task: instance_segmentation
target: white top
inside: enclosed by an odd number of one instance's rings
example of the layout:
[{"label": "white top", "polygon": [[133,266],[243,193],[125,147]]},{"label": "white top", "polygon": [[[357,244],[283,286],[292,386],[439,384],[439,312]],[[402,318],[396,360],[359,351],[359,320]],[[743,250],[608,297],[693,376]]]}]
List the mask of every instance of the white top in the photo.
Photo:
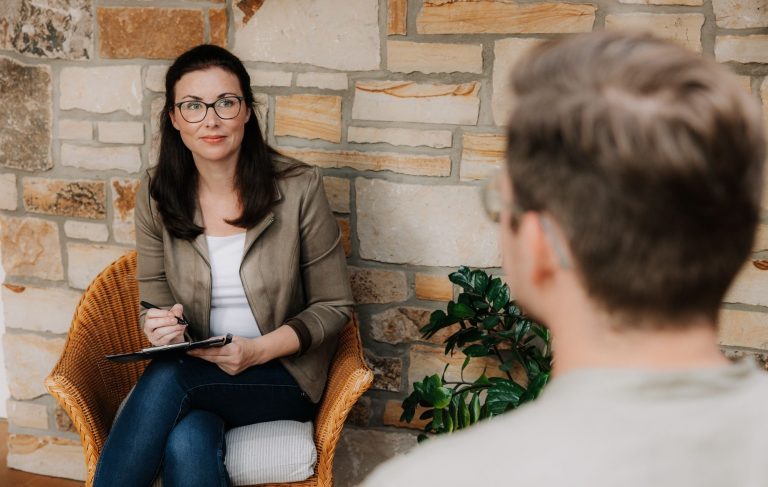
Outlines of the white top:
[{"label": "white top", "polygon": [[262,335],[248,303],[239,273],[245,245],[245,232],[230,236],[220,237],[206,235],[212,278],[212,291],[210,317],[210,336],[217,336],[229,333],[238,336],[249,338],[254,338]]},{"label": "white top", "polygon": [[363,483],[363,487],[433,486],[450,487],[454,486],[617,487],[762,487],[768,486],[768,414],[768,376],[749,359],[731,366],[672,371],[597,369],[574,371],[553,379],[538,399],[504,415],[455,433],[428,440],[407,454],[381,466]]}]

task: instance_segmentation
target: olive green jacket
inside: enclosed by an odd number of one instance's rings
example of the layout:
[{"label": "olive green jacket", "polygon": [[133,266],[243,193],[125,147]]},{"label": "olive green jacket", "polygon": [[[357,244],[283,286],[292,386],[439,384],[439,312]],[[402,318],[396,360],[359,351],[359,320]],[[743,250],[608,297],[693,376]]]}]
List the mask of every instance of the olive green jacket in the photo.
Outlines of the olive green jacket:
[{"label": "olive green jacket", "polygon": [[[240,277],[251,309],[263,335],[287,324],[295,329],[303,346],[299,354],[279,359],[314,403],[320,401],[326,382],[328,369],[336,349],[338,335],[350,318],[353,302],[339,228],[325,196],[321,174],[317,168],[309,168],[294,175],[277,180],[278,195],[276,203],[268,215],[254,227],[247,229],[244,253],[240,269]],[[141,299],[166,309],[178,302],[184,306],[184,314],[191,324],[188,331],[194,339],[207,338],[209,333],[212,281],[206,239],[203,233],[192,241],[173,238],[165,228],[155,202],[149,194],[149,185],[153,172],[151,168],[142,180],[136,198],[135,213],[138,262],[137,277]],[[285,168],[291,161],[281,156],[274,156],[277,170]],[[202,227],[202,215],[198,207],[194,222]],[[146,310],[141,310],[140,321],[143,327]]]}]

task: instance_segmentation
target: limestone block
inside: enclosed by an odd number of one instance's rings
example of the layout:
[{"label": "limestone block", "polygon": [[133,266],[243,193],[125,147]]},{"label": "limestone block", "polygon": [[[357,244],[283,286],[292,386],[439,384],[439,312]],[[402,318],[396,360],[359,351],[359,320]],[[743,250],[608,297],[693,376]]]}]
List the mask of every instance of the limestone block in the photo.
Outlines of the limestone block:
[{"label": "limestone block", "polygon": [[341,142],[341,97],[336,96],[320,95],[297,94],[288,96],[276,96],[274,135],[279,136],[293,136],[308,139],[320,139],[337,143]]},{"label": "limestone block", "polygon": [[130,59],[134,58],[157,59],[173,59],[189,49],[204,42],[204,24],[202,11],[197,9],[148,8],[101,7],[96,10],[100,33],[100,56],[105,58]]},{"label": "limestone block", "polygon": [[140,122],[98,122],[98,138],[100,142],[111,143],[136,144],[144,144],[144,124]]},{"label": "limestone block", "polygon": [[267,70],[261,69],[247,69],[248,72],[251,79],[251,86],[263,87],[268,86],[291,86],[291,82],[293,74],[288,71]]},{"label": "limestone block", "polygon": [[358,178],[356,182],[357,208],[357,234],[360,244],[360,258],[385,262],[415,265],[457,267],[464,264],[473,267],[499,267],[501,262],[497,241],[497,227],[484,217],[478,188],[465,186],[400,184],[387,181]]},{"label": "limestone block", "polygon": [[2,286],[2,298],[4,306],[4,317],[6,327],[39,332],[48,332],[58,334],[64,334],[68,332],[77,305],[83,293],[65,288],[53,287],[46,288],[26,285],[16,285],[7,283]]},{"label": "limestone block", "polygon": [[69,120],[59,120],[58,131],[58,138],[64,140],[93,140],[93,130],[91,121]]},{"label": "limestone block", "polygon": [[25,177],[23,181],[23,197],[25,209],[29,212],[93,219],[104,219],[106,215],[105,199],[105,185],[103,181],[87,180],[71,180]]},{"label": "limestone block", "polygon": [[701,14],[663,14],[641,13],[627,13],[625,14],[610,14],[606,16],[606,29],[623,31],[632,30],[639,30],[648,32],[665,39],[673,40],[696,52],[702,52],[701,37],[701,31],[705,17]]},{"label": "limestone block", "polygon": [[425,2],[416,20],[418,34],[492,34],[567,33],[591,31],[594,23],[596,7],[588,4],[549,3],[525,4],[504,0],[482,0],[469,2],[462,0],[443,0],[436,2]]},{"label": "limestone block", "polygon": [[297,73],[296,86],[303,87],[312,87],[330,90],[346,90],[348,87],[348,82],[347,75],[343,73],[330,73],[311,72],[307,73]]},{"label": "limestone block", "polygon": [[84,222],[69,220],[65,222],[64,227],[65,233],[67,237],[75,239],[83,239],[98,242],[107,242],[109,235],[109,231],[106,224],[98,223]]},{"label": "limestone block", "polygon": [[360,484],[373,470],[379,464],[389,459],[405,453],[416,446],[416,435],[411,433],[383,431],[368,429],[362,429],[344,428],[334,460],[334,485],[341,487],[350,487]]},{"label": "limestone block", "polygon": [[73,288],[80,289],[85,289],[93,279],[97,275],[109,264],[129,251],[129,248],[105,245],[74,243],[67,244],[68,264],[68,282]]},{"label": "limestone block", "polygon": [[407,0],[388,0],[387,9],[387,35],[406,35],[407,31],[407,14],[408,4]]},{"label": "limestone block", "polygon": [[425,300],[440,301],[446,302],[453,299],[453,285],[447,277],[448,276],[426,274],[422,273],[416,273],[415,278],[415,291],[417,298]]},{"label": "limestone block", "polygon": [[0,116],[0,167],[30,171],[44,171],[52,168],[51,149],[52,113],[51,70],[49,66],[41,65],[32,66],[19,63],[14,60],[0,56],[0,107],[4,107]]},{"label": "limestone block", "polygon": [[18,205],[18,195],[16,178],[15,174],[8,173],[6,174],[0,174],[0,210],[4,210],[15,211]]},{"label": "limestone block", "polygon": [[342,213],[350,213],[350,188],[351,184],[348,179],[332,177],[324,177],[323,180],[325,192],[330,205],[333,212]]},{"label": "limestone block", "polygon": [[493,93],[492,103],[493,107],[494,123],[498,126],[504,126],[508,123],[513,107],[514,99],[510,82],[511,73],[517,63],[527,51],[542,41],[538,39],[527,38],[511,38],[496,41],[494,45],[494,62],[492,79]]},{"label": "limestone block", "polygon": [[9,424],[15,427],[31,428],[44,430],[48,430],[48,422],[47,409],[45,405],[13,400],[7,400],[7,406],[8,420]]},{"label": "limestone block", "polygon": [[63,279],[63,269],[58,228],[56,224],[47,220],[32,218],[17,218],[9,217],[0,219],[0,229],[2,229],[2,261],[4,270],[7,276],[19,276],[53,280]]},{"label": "limestone block", "polygon": [[409,423],[399,420],[403,412],[402,405],[402,401],[394,400],[388,400],[385,404],[384,415],[383,413],[382,421],[384,425],[393,426],[401,428],[405,428],[421,430],[431,421],[427,419],[422,420],[418,418],[425,409],[426,408],[417,407],[416,413],[412,421]]},{"label": "limestone block", "polygon": [[64,110],[79,109],[97,113],[109,113],[120,110],[124,110],[131,115],[142,115],[142,100],[141,67],[137,65],[128,65],[124,66],[76,67],[63,67],[60,74],[60,108]]},{"label": "limestone block", "polygon": [[463,146],[460,171],[460,180],[472,180],[485,179],[492,176],[502,167],[505,160],[506,139],[503,135],[491,134],[464,133],[463,138]]},{"label": "limestone block", "polygon": [[760,312],[729,309],[722,309],[719,318],[719,343],[722,345],[752,348],[764,350],[768,348],[768,314]]},{"label": "limestone block", "polygon": [[210,43],[226,48],[228,45],[227,35],[228,31],[228,21],[227,12],[225,8],[216,9],[212,8],[208,10],[210,33]]},{"label": "limestone block", "polygon": [[414,147],[423,146],[437,148],[446,148],[452,146],[452,132],[447,130],[421,130],[389,127],[387,128],[350,126],[348,130],[347,138],[349,142],[360,143],[386,143],[397,146],[407,146]]},{"label": "limestone block", "polygon": [[653,5],[676,5],[695,6],[699,6],[703,5],[703,0],[619,0],[619,3],[626,4]]},{"label": "limestone block", "polygon": [[360,81],[356,83],[352,117],[361,120],[370,120],[472,125],[477,123],[479,108],[479,81],[460,84],[421,84],[409,81]]},{"label": "limestone block", "polygon": [[61,161],[62,165],[92,170],[102,170],[117,169],[132,173],[138,172],[141,166],[141,158],[139,148],[135,146],[117,147],[101,147],[83,146],[66,143],[61,146]]},{"label": "limestone block", "polygon": [[405,273],[398,271],[392,271],[380,269],[349,267],[350,281],[354,298],[357,304],[388,303],[401,302],[407,299],[408,295],[408,289]]},{"label": "limestone block", "polygon": [[740,303],[761,306],[768,306],[768,264],[764,261],[748,261],[737,276],[734,282],[725,297],[724,302],[729,303]]},{"label": "limestone block", "polygon": [[724,35],[726,36],[717,36],[715,43],[715,57],[718,62],[724,62],[733,61],[741,63],[768,63],[768,35],[758,35],[736,36]]},{"label": "limestone block", "polygon": [[764,251],[768,250],[768,225],[760,223],[757,229],[757,233],[753,247],[753,251],[756,252]]},{"label": "limestone block", "polygon": [[[436,374],[441,375],[446,365],[450,364],[445,374],[445,380],[450,381],[462,380],[462,373],[461,368],[466,356],[458,350],[452,355],[444,355],[444,348],[431,345],[411,345],[410,354],[410,364],[408,372],[408,390],[412,390],[414,382],[422,380],[426,377]],[[463,380],[472,382],[484,374],[489,377],[507,377],[499,368],[499,360],[492,356],[478,358],[473,358],[463,372]],[[515,366],[511,372],[513,377],[518,383],[525,384],[527,380],[524,370],[519,366]]]},{"label": "limestone block", "polygon": [[135,223],[134,218],[135,196],[139,186],[140,179],[132,179],[112,178],[110,182],[111,188],[113,211],[114,218],[112,227],[114,237],[116,242],[131,244],[135,243]]},{"label": "limestone block", "polygon": [[428,309],[411,307],[397,307],[375,314],[371,317],[371,337],[377,341],[394,345],[404,343],[422,341],[442,345],[445,339],[456,331],[458,325],[443,329],[428,339],[423,338],[419,330],[428,324],[432,310]]},{"label": "limestone block", "polygon": [[717,27],[739,29],[768,27],[768,4],[763,0],[713,0],[712,4],[715,16]]},{"label": "limestone block", "polygon": [[280,152],[309,164],[327,168],[333,168],[348,167],[362,171],[390,171],[405,174],[429,176],[449,176],[451,168],[450,156],[436,156],[382,152],[368,152],[341,150],[335,151],[316,149],[297,149],[283,146],[278,148]]},{"label": "limestone block", "polygon": [[82,481],[86,479],[86,470],[83,451],[79,441],[48,436],[43,437],[21,434],[10,434],[8,441],[8,447],[9,453],[7,459],[8,467],[37,474],[67,478]]},{"label": "limestone block", "polygon": [[402,366],[402,360],[394,357],[380,357],[371,352],[366,350],[364,355],[367,363],[373,372],[374,378],[371,388],[375,390],[381,390],[394,392],[398,392],[401,386]]},{"label": "limestone block", "polygon": [[16,334],[6,333],[3,339],[5,359],[8,365],[6,369],[10,393],[13,398],[22,400],[35,398],[47,393],[43,381],[58,360],[64,347],[65,338],[48,338],[37,335],[27,334]]},{"label": "limestone block", "polygon": [[387,70],[394,72],[412,73],[417,71],[424,73],[448,73],[457,72],[482,73],[483,67],[482,44],[459,44],[393,41],[389,40],[387,44]]},{"label": "limestone block", "polygon": [[165,92],[165,79],[168,67],[168,65],[152,65],[147,68],[145,76],[145,85],[147,89],[156,92]]}]

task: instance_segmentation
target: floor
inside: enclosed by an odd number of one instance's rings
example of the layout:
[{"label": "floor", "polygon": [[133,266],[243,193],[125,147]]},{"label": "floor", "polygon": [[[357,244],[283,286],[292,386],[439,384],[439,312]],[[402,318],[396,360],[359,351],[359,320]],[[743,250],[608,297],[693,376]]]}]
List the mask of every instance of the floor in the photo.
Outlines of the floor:
[{"label": "floor", "polygon": [[32,474],[8,468],[6,462],[7,452],[8,424],[6,420],[0,420],[0,486],[17,487],[82,487],[84,484],[80,482],[39,475]]}]

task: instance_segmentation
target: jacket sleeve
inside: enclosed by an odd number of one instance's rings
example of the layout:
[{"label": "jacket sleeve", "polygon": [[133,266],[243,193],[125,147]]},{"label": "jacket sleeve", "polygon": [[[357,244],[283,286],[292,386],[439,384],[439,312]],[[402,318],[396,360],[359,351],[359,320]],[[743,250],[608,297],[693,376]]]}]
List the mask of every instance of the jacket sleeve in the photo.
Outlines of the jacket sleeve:
[{"label": "jacket sleeve", "polygon": [[341,241],[341,234],[336,220],[331,210],[325,194],[319,169],[314,167],[300,208],[301,270],[306,302],[306,307],[302,312],[285,322],[297,332],[301,345],[300,354],[313,349],[328,339],[336,337],[351,317],[352,309],[354,303],[346,265],[346,258]]},{"label": "jacket sleeve", "polygon": [[[164,256],[163,233],[156,207],[152,203],[149,191],[150,177],[147,173],[142,179],[136,196],[135,213],[136,246],[137,254],[137,269],[136,276],[138,283],[140,299],[166,309],[176,303],[166,279],[164,264]],[[144,324],[146,310],[140,307],[139,314],[140,318],[139,322],[142,329]]]}]

